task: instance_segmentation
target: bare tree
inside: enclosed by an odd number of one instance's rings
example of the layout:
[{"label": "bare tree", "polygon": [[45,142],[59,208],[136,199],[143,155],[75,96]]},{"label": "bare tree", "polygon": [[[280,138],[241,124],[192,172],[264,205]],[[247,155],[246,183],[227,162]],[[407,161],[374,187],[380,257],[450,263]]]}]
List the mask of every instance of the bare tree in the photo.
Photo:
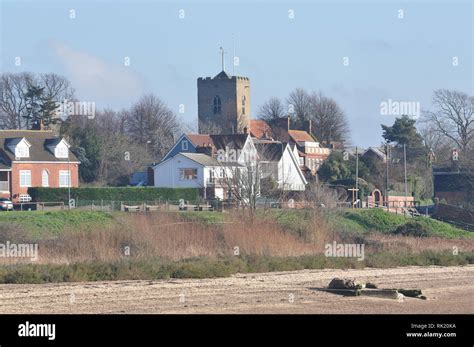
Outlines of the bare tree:
[{"label": "bare tree", "polygon": [[65,77],[52,73],[38,75],[38,82],[40,86],[44,87],[44,92],[47,97],[52,99],[58,102],[61,102],[65,100],[72,101],[75,99],[75,91],[72,87],[70,82]]},{"label": "bare tree", "polygon": [[285,105],[283,103],[278,97],[272,97],[266,101],[258,110],[259,114],[259,118],[265,121],[270,124],[276,119],[283,117],[286,115]]},{"label": "bare tree", "polygon": [[310,112],[309,119],[311,119],[314,125],[314,134],[319,141],[328,145],[331,141],[343,141],[348,138],[349,130],[347,121],[344,113],[334,99],[325,96],[321,93],[313,93],[310,97]]},{"label": "bare tree", "polygon": [[26,118],[28,111],[28,99],[27,94],[30,87],[35,86],[39,88],[44,88],[44,98],[56,102],[61,102],[66,99],[71,100],[74,98],[74,91],[71,86],[69,81],[64,77],[54,74],[41,74],[37,76],[31,73],[26,72],[15,74],[8,73],[0,75],[0,127],[8,129],[22,129],[26,128],[28,123]]},{"label": "bare tree", "polygon": [[27,112],[27,100],[25,95],[34,78],[33,74],[29,73],[13,74],[8,73],[6,74],[2,74],[0,80],[0,108],[1,124],[2,128],[11,129],[23,129],[25,125],[25,116]]},{"label": "bare tree", "polygon": [[297,122],[303,122],[304,120],[308,120],[311,112],[311,97],[309,93],[305,90],[301,88],[297,88],[289,94],[287,99],[288,109],[289,113],[293,115],[293,116]]},{"label": "bare tree", "polygon": [[469,148],[474,136],[474,97],[458,91],[454,91],[443,89],[434,91],[433,100],[436,110],[425,112],[425,120],[433,124],[436,131],[454,142],[463,153]]},{"label": "bare tree", "polygon": [[102,112],[98,112],[94,120],[98,133],[101,134],[100,139],[100,151],[98,175],[98,182],[102,184],[121,185],[128,184],[130,176],[133,172],[144,169],[144,167],[152,161],[152,157],[141,144],[131,141],[129,137],[124,133],[123,124],[126,114],[123,112],[115,112],[111,110],[105,110]]},{"label": "bare tree", "polygon": [[174,143],[176,136],[180,130],[181,126],[175,114],[157,96],[149,94],[142,97],[138,102],[133,105],[131,109],[127,114],[125,124],[125,128],[126,132],[130,137],[132,141],[149,149],[156,159],[161,158],[165,153]]},{"label": "bare tree", "polygon": [[223,155],[218,152],[217,159],[221,165],[222,175],[221,184],[225,189],[229,198],[237,202],[240,207],[249,211],[251,219],[257,207],[257,202],[258,198],[263,197],[275,199],[281,202],[285,200],[293,187],[291,183],[290,171],[281,163],[281,158],[288,149],[285,144],[279,143],[271,144],[258,144],[252,149],[247,152],[242,152],[242,156],[238,159],[232,152],[232,150],[228,151]]}]

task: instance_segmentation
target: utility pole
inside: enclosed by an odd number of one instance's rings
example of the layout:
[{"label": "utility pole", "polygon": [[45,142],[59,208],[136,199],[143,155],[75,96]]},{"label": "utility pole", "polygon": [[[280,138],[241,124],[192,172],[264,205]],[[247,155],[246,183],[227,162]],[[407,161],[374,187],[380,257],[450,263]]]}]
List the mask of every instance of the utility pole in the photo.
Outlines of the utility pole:
[{"label": "utility pole", "polygon": [[359,161],[358,152],[358,148],[357,146],[355,151],[356,159],[356,181],[355,183],[356,193],[357,191],[356,196],[357,207],[359,207],[358,198],[358,190],[359,192],[358,185],[358,173]]},{"label": "utility pole", "polygon": [[68,175],[68,209],[71,210],[71,179],[70,162],[70,158],[69,160],[70,154],[70,150],[68,146],[67,148],[67,157]]},{"label": "utility pole", "polygon": [[386,185],[385,198],[385,202],[388,210],[389,206],[388,200],[389,194],[389,162],[391,159],[390,151],[389,149],[389,145],[387,142],[386,147]]},{"label": "utility pole", "polygon": [[404,175],[405,193],[405,207],[407,207],[407,198],[408,194],[407,179],[407,174],[406,157],[406,144],[404,144]]}]

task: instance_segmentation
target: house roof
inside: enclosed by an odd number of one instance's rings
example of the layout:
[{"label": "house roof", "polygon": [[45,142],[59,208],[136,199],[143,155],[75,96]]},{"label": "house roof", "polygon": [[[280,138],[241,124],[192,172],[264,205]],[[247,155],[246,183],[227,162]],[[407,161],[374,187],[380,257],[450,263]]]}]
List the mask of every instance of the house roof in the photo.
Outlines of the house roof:
[{"label": "house roof", "polygon": [[204,154],[200,153],[189,153],[181,152],[180,155],[181,155],[200,164],[204,166],[221,166],[221,165],[216,159]]},{"label": "house roof", "polygon": [[362,154],[364,155],[369,152],[373,152],[375,154],[379,157],[383,159],[386,159],[386,155],[379,149],[375,147],[370,147]]},{"label": "house roof", "polygon": [[[10,165],[12,161],[17,161],[19,162],[24,161],[28,162],[35,161],[67,162],[68,158],[57,158],[47,147],[48,144],[55,143],[59,140],[58,144],[62,139],[55,136],[52,131],[19,130],[0,130],[0,162],[2,162],[6,165]],[[24,137],[31,145],[28,158],[15,158],[15,156],[7,146],[19,142]],[[78,162],[78,160],[70,150],[69,153],[69,161]]]},{"label": "house roof", "polygon": [[211,139],[212,139],[213,143],[217,150],[222,149],[242,149],[244,146],[247,140],[248,136],[248,134],[231,134],[227,135],[210,135]]},{"label": "house roof", "polygon": [[186,134],[186,137],[192,142],[194,146],[199,147],[207,147],[212,145],[213,143],[212,138],[207,134]]},{"label": "house roof", "polygon": [[8,165],[2,161],[0,159],[0,170],[4,171],[5,170],[11,170],[11,166],[9,165]]},{"label": "house roof", "polygon": [[261,139],[260,138],[272,137],[272,130],[268,123],[263,120],[250,120],[249,123],[249,129],[251,136]]},{"label": "house roof", "polygon": [[63,138],[52,138],[54,139],[49,139],[45,140],[45,145],[48,146],[54,146],[62,142],[60,141],[63,141]]},{"label": "house roof", "polygon": [[14,146],[20,143],[24,138],[22,137],[18,137],[14,138],[7,138],[5,141],[5,146]]},{"label": "house roof", "polygon": [[307,132],[302,130],[288,130],[288,133],[293,140],[293,141],[298,142],[316,142],[314,138]]},{"label": "house roof", "polygon": [[277,142],[274,142],[270,143],[257,143],[255,146],[257,150],[259,157],[261,160],[272,161],[279,161],[281,158],[286,145],[285,143]]}]

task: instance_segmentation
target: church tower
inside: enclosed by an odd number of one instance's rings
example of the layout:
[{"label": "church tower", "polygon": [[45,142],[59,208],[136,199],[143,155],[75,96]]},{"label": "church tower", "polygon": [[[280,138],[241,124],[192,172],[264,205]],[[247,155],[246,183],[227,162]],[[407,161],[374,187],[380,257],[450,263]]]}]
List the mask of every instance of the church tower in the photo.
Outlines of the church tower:
[{"label": "church tower", "polygon": [[232,76],[229,75],[223,70],[214,77],[198,78],[197,82],[198,92],[198,119],[199,133],[222,134],[245,133],[248,131],[250,115],[250,81],[248,77]]}]

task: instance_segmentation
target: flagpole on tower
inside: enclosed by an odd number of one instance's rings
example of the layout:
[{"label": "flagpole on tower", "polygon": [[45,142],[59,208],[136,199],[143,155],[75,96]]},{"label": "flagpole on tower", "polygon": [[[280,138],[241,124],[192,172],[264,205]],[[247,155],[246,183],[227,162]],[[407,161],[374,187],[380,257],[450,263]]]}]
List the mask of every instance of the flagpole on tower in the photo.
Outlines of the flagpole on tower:
[{"label": "flagpole on tower", "polygon": [[225,62],[224,58],[225,60],[224,56],[225,52],[222,46],[220,48],[221,53],[221,57],[222,71],[225,71]]}]

